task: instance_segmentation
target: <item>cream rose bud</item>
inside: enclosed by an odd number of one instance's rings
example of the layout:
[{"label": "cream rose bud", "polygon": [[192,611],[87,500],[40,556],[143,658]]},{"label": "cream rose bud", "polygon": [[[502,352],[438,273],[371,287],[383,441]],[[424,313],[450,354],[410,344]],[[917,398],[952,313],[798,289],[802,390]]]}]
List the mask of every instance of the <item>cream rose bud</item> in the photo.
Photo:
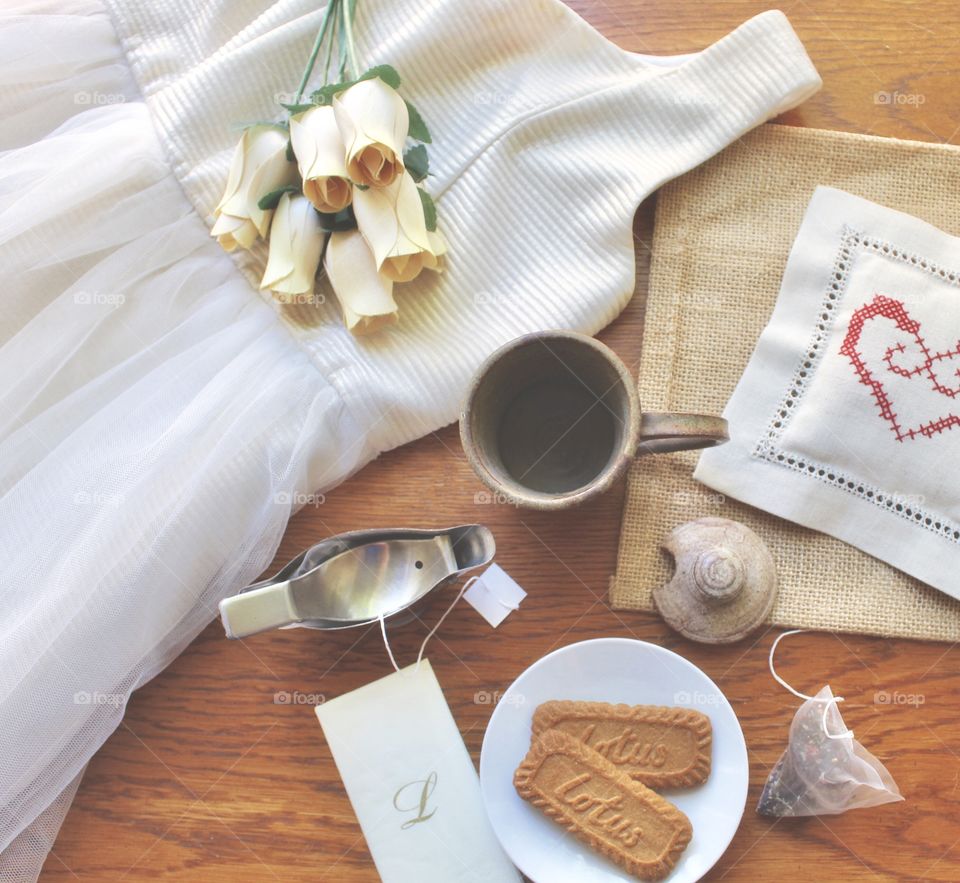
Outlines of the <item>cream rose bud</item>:
[{"label": "cream rose bud", "polygon": [[318,211],[329,213],[339,212],[347,207],[352,199],[352,185],[348,179],[344,156],[345,150],[333,108],[329,106],[319,106],[290,118],[290,137],[303,182],[303,192]]},{"label": "cream rose bud", "polygon": [[439,256],[445,249],[442,238],[427,232],[423,207],[416,184],[409,173],[403,172],[390,187],[355,191],[354,210],[359,230],[373,253],[378,270],[393,282],[404,282],[412,280],[425,268],[436,268]]},{"label": "cream rose bud", "polygon": [[353,183],[375,188],[389,186],[404,171],[403,148],[409,131],[409,115],[405,102],[394,89],[378,78],[358,82],[333,99],[336,120],[345,146],[345,161],[348,174]]},{"label": "cream rose bud", "polygon": [[313,291],[325,237],[319,217],[310,202],[303,196],[284,193],[277,206],[270,233],[268,259],[260,289],[270,289],[284,299],[284,295],[302,295]]},{"label": "cream rose bud", "polygon": [[340,304],[346,327],[355,334],[369,333],[383,326],[397,322],[397,306],[392,295],[393,282],[378,272],[374,257],[364,239],[357,230],[331,233],[324,259],[324,266],[327,276]]},{"label": "cream rose bud", "polygon": [[247,128],[234,151],[224,194],[214,212],[215,220],[211,233],[229,253],[237,247],[250,248],[258,236],[266,237],[273,211],[258,208],[258,201],[266,194],[297,181],[296,166],[286,159],[287,136],[285,131],[278,127],[260,125]]}]

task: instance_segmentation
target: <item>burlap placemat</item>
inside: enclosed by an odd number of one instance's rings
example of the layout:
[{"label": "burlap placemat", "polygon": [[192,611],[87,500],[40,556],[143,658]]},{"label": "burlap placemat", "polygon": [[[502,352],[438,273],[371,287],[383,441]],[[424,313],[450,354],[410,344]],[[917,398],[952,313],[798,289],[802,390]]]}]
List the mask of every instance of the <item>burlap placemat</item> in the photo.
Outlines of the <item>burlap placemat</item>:
[{"label": "burlap placemat", "polygon": [[[948,232],[960,234],[960,148],[768,124],[756,130],[701,167],[666,186],[658,196],[639,384],[644,409],[721,413],[773,308],[787,258],[808,202],[818,184],[830,185],[919,217]],[[631,468],[624,511],[617,572],[611,581],[611,604],[620,609],[652,609],[651,588],[668,580],[673,567],[658,544],[675,525],[709,514],[746,523],[767,542],[776,560],[781,591],[770,621],[779,625],[948,641],[960,641],[960,603],[838,540],[795,525],[712,492],[691,478],[696,452],[642,457]]]}]

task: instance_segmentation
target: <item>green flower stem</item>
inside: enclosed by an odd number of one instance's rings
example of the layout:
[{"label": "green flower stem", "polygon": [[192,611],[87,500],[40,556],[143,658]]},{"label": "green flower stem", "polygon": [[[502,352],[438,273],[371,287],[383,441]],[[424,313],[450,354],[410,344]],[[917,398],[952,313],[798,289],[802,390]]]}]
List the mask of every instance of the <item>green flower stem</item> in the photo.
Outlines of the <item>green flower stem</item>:
[{"label": "green flower stem", "polygon": [[353,17],[355,10],[355,1],[347,0],[343,0],[344,5],[343,14],[344,28],[345,32],[348,57],[353,77],[358,77],[361,72],[357,61],[355,44],[353,34]]},{"label": "green flower stem", "polygon": [[328,4],[318,33],[298,88],[294,104],[299,104],[313,70],[316,60],[329,28],[333,14],[343,0],[328,0]]},{"label": "green flower stem", "polygon": [[[328,45],[324,68],[323,83],[324,86],[329,83],[329,75],[332,59],[334,47],[336,41],[331,38]],[[337,8],[334,12],[331,22],[331,29],[334,34],[337,30],[337,23],[338,17],[341,11],[339,7],[339,3],[334,0],[330,2],[336,2]]]}]

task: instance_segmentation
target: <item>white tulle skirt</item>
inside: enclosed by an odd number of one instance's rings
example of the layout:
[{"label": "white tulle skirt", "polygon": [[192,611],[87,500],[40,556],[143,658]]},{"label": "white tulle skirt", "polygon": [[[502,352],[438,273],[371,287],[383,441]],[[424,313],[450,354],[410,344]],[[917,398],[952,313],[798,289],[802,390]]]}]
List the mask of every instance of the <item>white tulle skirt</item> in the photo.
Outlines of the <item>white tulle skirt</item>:
[{"label": "white tulle skirt", "polygon": [[117,726],[130,692],[157,673],[215,616],[218,598],[255,577],[270,561],[298,495],[342,480],[367,455],[331,388],[214,241],[184,195],[160,150],[147,109],[139,99],[107,17],[96,5],[58,3],[58,15],[4,14],[0,31],[0,379],[0,797],[0,882],[34,880],[69,804],[87,759]]}]

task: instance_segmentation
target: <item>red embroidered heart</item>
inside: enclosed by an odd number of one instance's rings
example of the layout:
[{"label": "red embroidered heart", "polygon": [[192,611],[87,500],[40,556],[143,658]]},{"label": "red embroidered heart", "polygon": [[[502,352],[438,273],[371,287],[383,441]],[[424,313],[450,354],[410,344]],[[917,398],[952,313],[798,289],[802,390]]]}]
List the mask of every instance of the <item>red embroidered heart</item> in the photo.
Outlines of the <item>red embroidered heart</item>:
[{"label": "red embroidered heart", "polygon": [[898,329],[911,336],[924,357],[916,364],[908,368],[895,362],[898,355],[907,351],[903,343],[888,347],[883,360],[887,363],[887,370],[905,378],[925,378],[936,392],[951,400],[960,395],[960,385],[948,386],[941,381],[933,367],[960,357],[960,341],[953,350],[932,353],[920,333],[920,323],[910,318],[902,302],[877,294],[872,301],[856,310],[851,319],[840,353],[848,357],[863,384],[870,387],[872,395],[879,406],[881,416],[889,422],[898,440],[914,439],[918,436],[930,437],[960,424],[960,415],[950,412],[912,428],[904,429],[900,424],[885,386],[871,371],[858,347],[865,323],[879,316],[892,320]]}]

